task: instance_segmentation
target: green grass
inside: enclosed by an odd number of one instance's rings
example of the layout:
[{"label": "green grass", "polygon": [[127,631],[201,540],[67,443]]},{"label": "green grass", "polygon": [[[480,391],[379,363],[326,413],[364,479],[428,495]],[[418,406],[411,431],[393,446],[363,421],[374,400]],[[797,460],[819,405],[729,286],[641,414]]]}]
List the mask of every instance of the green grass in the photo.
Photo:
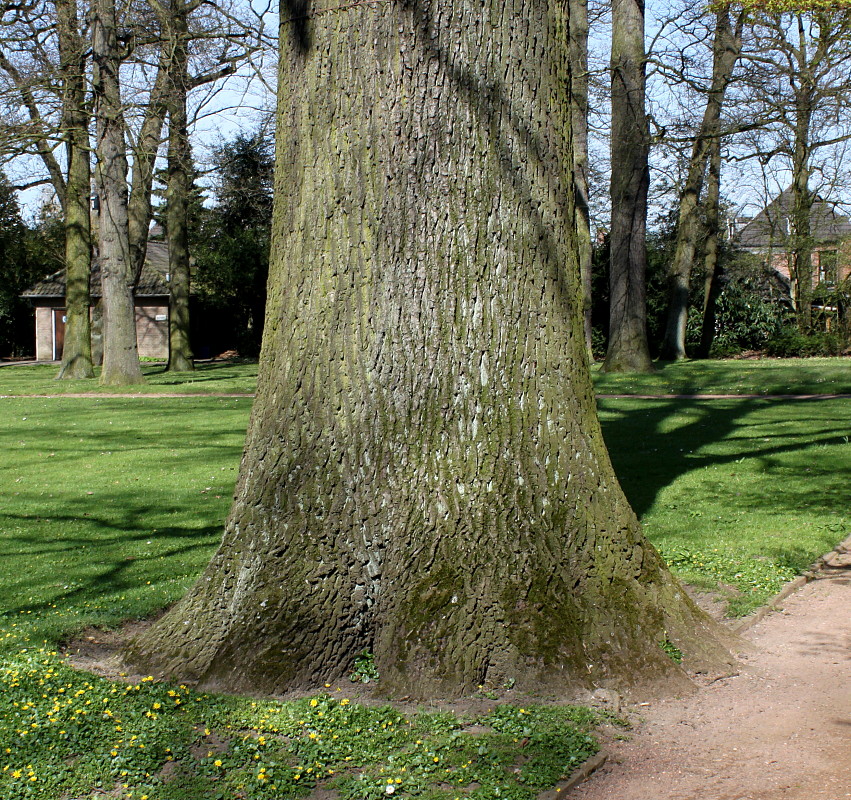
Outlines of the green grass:
[{"label": "green grass", "polygon": [[[0,400],[0,447],[7,456],[0,467],[0,550],[5,568],[0,573],[0,796],[3,800],[113,797],[156,800],[182,800],[298,798],[320,787],[333,788],[343,800],[378,800],[393,795],[426,799],[531,800],[595,752],[597,745],[589,730],[605,718],[582,708],[499,705],[492,716],[469,717],[360,705],[329,685],[326,693],[292,703],[202,694],[147,679],[129,687],[71,669],[56,653],[57,642],[91,625],[108,627],[150,614],[180,597],[207,561],[218,541],[231,496],[251,400],[244,398],[186,398],[16,398]],[[465,729],[474,724],[485,728],[474,734]]]},{"label": "green grass", "polygon": [[[530,800],[597,748],[589,730],[601,720],[585,709],[491,704],[493,713],[477,719],[360,705],[330,685],[324,693],[297,703],[198,694],[184,687],[144,681],[129,687],[74,671],[55,653],[64,638],[90,625],[107,627],[149,615],[179,597],[203,567],[218,541],[228,510],[251,400],[215,397],[147,398],[143,401],[106,396],[88,399],[20,397],[0,400],[0,795],[4,800],[115,797],[153,800],[306,797],[315,787],[336,789],[342,800],[378,800],[391,794],[435,800]],[[601,419],[619,478],[649,533],[683,579],[730,593],[732,614],[761,604],[788,579],[851,532],[844,481],[850,455],[851,400],[600,400]],[[40,368],[0,368],[0,394],[11,394],[4,381],[42,393],[41,384],[64,387]],[[203,385],[227,392],[254,381],[250,367],[216,364]],[[172,377],[152,371],[151,385],[184,391],[180,384],[154,384]],[[496,687],[483,687],[481,697],[497,699],[504,693]],[[659,645],[688,666],[688,654]],[[473,722],[485,728],[475,736],[466,730]]]},{"label": "green grass", "polygon": [[851,357],[833,358],[737,360],[714,360],[667,362],[656,362],[656,373],[649,375],[604,374],[599,371],[599,364],[594,366],[593,375],[596,391],[602,394],[833,394],[851,394]]},{"label": "green grass", "polygon": [[130,393],[135,394],[179,393],[194,394],[231,393],[254,393],[256,386],[257,362],[253,361],[200,362],[192,373],[169,373],[162,363],[142,363],[142,372],[146,379],[144,384],[128,387],[100,386],[97,378],[81,380],[55,380],[59,368],[54,364],[41,364],[22,366],[9,363],[0,367],[0,396],[37,395],[54,395],[83,393],[116,394]]},{"label": "green grass", "polygon": [[619,479],[646,532],[681,578],[702,588],[721,588],[730,594],[730,613],[740,615],[763,603],[786,582],[851,533],[851,518],[845,477],[851,457],[851,399],[785,401],[742,398],[735,400],[598,400],[605,438]]}]

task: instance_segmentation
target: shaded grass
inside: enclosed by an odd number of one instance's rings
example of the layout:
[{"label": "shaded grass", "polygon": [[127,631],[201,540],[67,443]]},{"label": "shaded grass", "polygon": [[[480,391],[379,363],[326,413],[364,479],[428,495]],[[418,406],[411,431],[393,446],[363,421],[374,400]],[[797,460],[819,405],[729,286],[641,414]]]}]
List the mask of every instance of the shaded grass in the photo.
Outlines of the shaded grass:
[{"label": "shaded grass", "polygon": [[[597,748],[587,731],[600,719],[583,710],[499,705],[494,715],[476,720],[341,702],[346,698],[329,685],[327,694],[288,703],[196,694],[185,688],[147,681],[130,688],[69,669],[54,652],[57,641],[89,625],[109,626],[150,614],[179,597],[205,565],[219,539],[232,492],[251,401],[244,398],[104,399],[24,398],[0,400],[0,488],[0,556],[0,798],[118,797],[169,800],[301,797],[318,788],[334,788],[343,800],[377,799],[393,793],[437,800],[456,798],[529,800]],[[786,402],[742,399],[721,401],[601,400],[601,419],[616,470],[651,539],[666,553],[681,576],[700,586],[730,585],[735,614],[763,601],[780,583],[851,532],[845,476],[850,452],[851,400]],[[473,737],[465,728],[474,720],[487,729]]]},{"label": "shaded grass", "polygon": [[[162,363],[142,363],[141,368],[147,382],[129,387],[130,394],[184,393],[189,394],[232,393],[253,393],[256,387],[257,361],[234,361],[210,362],[197,363],[195,371],[187,373],[169,373]],[[112,386],[101,386],[98,381],[99,367],[95,378],[79,380],[55,380],[58,369],[55,364],[40,364],[23,366],[8,364],[0,367],[0,396],[76,394],[80,393],[117,394],[128,393],[128,387]]]},{"label": "shaded grass", "polygon": [[650,537],[682,579],[705,588],[717,588],[719,583],[731,586],[731,613],[748,613],[851,532],[847,471],[851,455],[851,399],[793,401],[743,399],[703,401],[665,400],[599,400],[599,409],[605,437],[619,480]]},{"label": "shaded grass", "polygon": [[712,360],[665,362],[655,362],[656,374],[646,375],[607,374],[599,372],[599,364],[592,371],[596,392],[603,394],[847,394],[851,393],[851,357],[831,358],[738,360]]}]

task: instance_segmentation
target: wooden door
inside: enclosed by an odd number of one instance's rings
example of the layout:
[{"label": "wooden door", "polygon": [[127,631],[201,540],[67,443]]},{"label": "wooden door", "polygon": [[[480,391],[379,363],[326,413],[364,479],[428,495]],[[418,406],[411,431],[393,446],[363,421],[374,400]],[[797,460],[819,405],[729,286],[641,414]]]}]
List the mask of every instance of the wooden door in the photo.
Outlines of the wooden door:
[{"label": "wooden door", "polygon": [[53,311],[53,360],[60,360],[62,356],[64,344],[64,339],[66,316],[66,309],[62,308],[55,308]]}]

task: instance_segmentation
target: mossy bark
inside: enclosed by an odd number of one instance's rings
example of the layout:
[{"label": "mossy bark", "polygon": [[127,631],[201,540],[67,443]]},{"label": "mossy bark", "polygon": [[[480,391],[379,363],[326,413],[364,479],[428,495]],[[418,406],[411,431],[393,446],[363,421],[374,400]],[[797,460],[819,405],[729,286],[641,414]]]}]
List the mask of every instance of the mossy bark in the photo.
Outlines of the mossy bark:
[{"label": "mossy bark", "polygon": [[569,53],[571,68],[571,125],[574,165],[575,207],[576,238],[583,308],[584,332],[589,360],[593,360],[592,343],[592,245],[590,221],[589,196],[588,120],[589,106],[588,40],[589,28],[587,0],[570,0],[570,48]]},{"label": "mossy bark", "polygon": [[189,203],[192,185],[191,170],[191,153],[187,120],[188,62],[188,8],[182,0],[174,0],[170,5],[170,14],[168,20],[168,49],[170,53],[167,104],[169,122],[167,165],[167,189],[166,226],[169,249],[170,280],[169,289],[169,349],[168,370],[180,372],[192,371],[194,367],[190,338],[190,264],[188,240]]},{"label": "mossy bark", "polygon": [[692,666],[720,657],[722,634],[690,602],[648,543],[613,474],[600,432],[586,359],[573,216],[566,3],[417,0],[347,8],[328,0],[310,6],[284,2],[272,263],[259,384],[233,505],[221,547],[191,592],[129,648],[127,660],[147,670],[207,686],[257,692],[312,686],[344,676],[362,648],[373,651],[385,693],[420,696],[461,694],[486,681],[514,680],[520,690],[559,692],[592,685],[631,686],[662,677],[677,685],[683,674],[658,647],[665,634],[686,653]]},{"label": "mossy bark", "polygon": [[99,199],[99,223],[98,254],[101,270],[103,321],[103,362],[100,382],[107,385],[123,385],[143,382],[137,348],[133,291],[134,278],[129,248],[127,178],[127,162],[124,135],[123,107],[119,87],[119,54],[114,0],[97,0],[93,7],[92,32],[93,82],[97,143],[96,152],[97,160],[95,173]]},{"label": "mossy bark", "polygon": [[646,221],[647,217],[649,129],[645,106],[644,0],[612,0],[611,92],[612,113],[611,148],[611,195],[609,344],[602,370],[608,372],[653,372],[647,336],[646,313]]}]

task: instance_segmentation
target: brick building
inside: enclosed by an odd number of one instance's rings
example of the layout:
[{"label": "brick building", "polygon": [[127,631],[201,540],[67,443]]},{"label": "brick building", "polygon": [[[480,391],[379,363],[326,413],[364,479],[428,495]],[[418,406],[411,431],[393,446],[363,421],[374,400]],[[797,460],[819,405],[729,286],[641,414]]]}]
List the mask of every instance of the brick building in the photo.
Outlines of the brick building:
[{"label": "brick building", "polygon": [[[167,359],[169,328],[168,250],[165,241],[149,240],[147,248],[147,256],[135,294],[135,306],[137,341],[140,357]],[[53,361],[61,359],[65,321],[65,275],[63,269],[42,280],[23,293],[22,297],[29,299],[35,308],[36,359],[40,361]],[[100,345],[99,302],[101,295],[100,269],[95,261],[90,278],[90,286],[93,350],[97,351]]]}]

